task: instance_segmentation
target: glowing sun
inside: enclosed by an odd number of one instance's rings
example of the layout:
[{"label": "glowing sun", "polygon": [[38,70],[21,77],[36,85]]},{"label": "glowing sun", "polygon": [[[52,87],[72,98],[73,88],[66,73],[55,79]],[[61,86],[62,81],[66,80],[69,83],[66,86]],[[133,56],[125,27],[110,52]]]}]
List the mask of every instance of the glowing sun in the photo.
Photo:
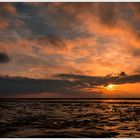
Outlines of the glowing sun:
[{"label": "glowing sun", "polygon": [[115,86],[116,85],[110,84],[105,88],[108,90],[114,90]]}]

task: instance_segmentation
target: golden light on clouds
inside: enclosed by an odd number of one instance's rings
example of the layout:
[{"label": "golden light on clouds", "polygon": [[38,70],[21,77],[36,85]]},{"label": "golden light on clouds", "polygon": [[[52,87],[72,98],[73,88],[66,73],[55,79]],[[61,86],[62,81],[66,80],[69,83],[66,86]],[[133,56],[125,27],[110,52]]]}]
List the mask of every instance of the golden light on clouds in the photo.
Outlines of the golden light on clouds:
[{"label": "golden light on clouds", "polygon": [[108,90],[115,90],[116,85],[110,84],[105,88]]},{"label": "golden light on clouds", "polygon": [[[57,95],[70,97],[87,97],[87,96],[95,98],[96,97],[140,97],[139,91],[140,83],[140,47],[139,33],[140,29],[139,25],[140,21],[139,17],[140,13],[139,8],[140,4],[128,3],[123,4],[118,2],[112,3],[96,3],[80,3],[76,4],[72,3],[0,3],[0,10],[0,74],[2,78],[0,79],[4,86],[0,86],[0,92],[4,97],[5,95],[11,96],[11,90],[3,89],[8,86],[11,87],[10,83],[3,83],[3,79],[7,79],[7,76],[13,78],[18,83],[18,79],[15,77],[20,77],[22,82],[21,83],[22,87],[20,89],[18,84],[13,85],[13,96],[18,96],[18,94],[33,93],[41,93],[40,96],[53,97],[57,97]],[[31,89],[29,87],[28,80],[32,78]],[[42,95],[42,92],[50,94],[48,95]],[[38,82],[37,88],[33,85]],[[27,88],[25,93],[25,84]],[[55,76],[57,75],[62,75],[59,77]],[[41,84],[43,80],[44,86]],[[9,78],[6,82],[10,80]]]}]

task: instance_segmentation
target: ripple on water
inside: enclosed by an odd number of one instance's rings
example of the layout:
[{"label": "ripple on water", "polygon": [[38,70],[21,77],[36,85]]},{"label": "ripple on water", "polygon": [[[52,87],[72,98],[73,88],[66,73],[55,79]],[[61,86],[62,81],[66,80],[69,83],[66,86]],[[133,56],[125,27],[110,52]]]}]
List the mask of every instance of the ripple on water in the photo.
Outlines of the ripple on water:
[{"label": "ripple on water", "polygon": [[85,101],[69,101],[71,102],[63,101],[49,101],[27,100],[15,101],[9,100],[7,101],[2,99],[0,107],[1,112],[0,113],[0,133],[1,137],[89,137],[100,138],[104,137],[108,138],[113,137],[140,137],[140,104],[136,104],[131,101],[131,105],[129,102],[125,103],[119,102],[115,103],[115,101],[112,103],[105,102]]}]

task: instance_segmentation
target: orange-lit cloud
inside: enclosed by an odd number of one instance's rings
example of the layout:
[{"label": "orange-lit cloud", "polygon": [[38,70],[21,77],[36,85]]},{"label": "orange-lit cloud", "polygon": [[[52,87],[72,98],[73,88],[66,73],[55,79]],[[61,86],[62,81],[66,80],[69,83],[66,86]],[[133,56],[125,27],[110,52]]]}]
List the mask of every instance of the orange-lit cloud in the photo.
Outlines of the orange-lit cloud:
[{"label": "orange-lit cloud", "polygon": [[[25,62],[27,63],[27,68],[30,64],[30,66],[37,67],[30,60],[28,63],[27,59],[33,59],[38,61],[42,65],[39,67],[45,67],[47,62],[52,60],[52,65],[58,68],[56,72],[58,74],[61,67],[62,73],[68,68],[75,69],[80,72],[80,71],[86,74],[99,75],[104,75],[108,73],[117,72],[123,70],[127,71],[129,73],[134,73],[139,66],[139,58],[136,56],[139,56],[139,40],[138,40],[134,22],[139,23],[137,19],[129,21],[129,17],[133,18],[132,14],[138,15],[138,11],[134,10],[135,4],[108,3],[90,3],[90,7],[88,3],[80,3],[76,4],[72,3],[67,4],[65,3],[25,3],[18,4],[7,3],[9,4],[2,3],[2,11],[6,14],[5,18],[11,13],[17,13],[14,18],[20,23],[21,23],[17,30],[11,27],[6,31],[2,33],[1,45],[1,49],[10,53],[14,61],[22,59],[23,64],[24,62],[23,58],[25,58]],[[63,63],[63,67],[60,66],[61,61]],[[10,19],[5,26],[9,25]],[[4,27],[4,20],[0,23],[3,23],[3,29]],[[47,11],[45,7],[49,7]],[[32,17],[32,14],[36,14],[36,15]],[[56,16],[60,18],[56,19]]]},{"label": "orange-lit cloud", "polygon": [[130,75],[139,74],[140,62],[140,43],[139,39],[140,35],[140,17],[139,19],[140,11],[139,9],[140,3],[97,3],[91,2],[93,3],[1,3],[0,6],[0,53],[3,53],[7,55],[9,59],[8,63],[0,63],[1,75],[35,78],[49,78],[56,74],[76,74],[94,76],[103,76],[110,74],[118,73],[121,71],[126,71]]},{"label": "orange-lit cloud", "polygon": [[6,14],[4,13],[12,14],[16,14],[16,9],[13,5],[12,3],[0,3],[0,8],[1,14]]},{"label": "orange-lit cloud", "polygon": [[6,21],[2,20],[1,22],[0,20],[0,30],[3,30],[7,28],[8,27],[8,23]]}]

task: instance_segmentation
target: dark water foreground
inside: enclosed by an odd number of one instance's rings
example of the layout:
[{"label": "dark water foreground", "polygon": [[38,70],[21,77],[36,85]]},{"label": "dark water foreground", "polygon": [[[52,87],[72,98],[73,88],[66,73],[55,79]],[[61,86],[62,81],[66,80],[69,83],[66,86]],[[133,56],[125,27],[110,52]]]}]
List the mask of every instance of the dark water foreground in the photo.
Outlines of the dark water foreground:
[{"label": "dark water foreground", "polygon": [[117,137],[121,138],[124,137],[134,137],[132,138],[140,137],[140,100],[41,100],[11,99],[0,99],[0,137],[34,137],[32,138],[39,137],[37,138],[45,137],[47,138],[52,137],[56,138],[67,137],[71,138],[72,137],[84,137],[82,138],[90,137],[99,138],[106,137],[104,138]]}]

